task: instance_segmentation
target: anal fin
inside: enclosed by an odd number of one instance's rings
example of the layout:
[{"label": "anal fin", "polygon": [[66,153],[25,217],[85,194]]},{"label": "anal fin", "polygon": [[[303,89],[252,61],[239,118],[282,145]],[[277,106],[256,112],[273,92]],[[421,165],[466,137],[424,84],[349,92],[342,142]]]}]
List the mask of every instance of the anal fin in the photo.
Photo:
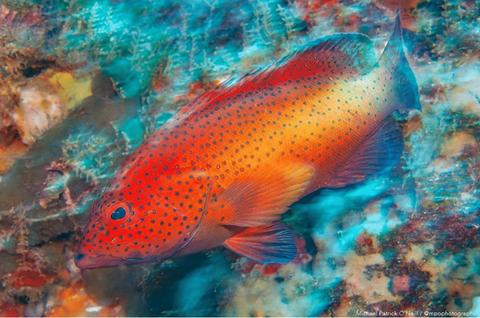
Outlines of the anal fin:
[{"label": "anal fin", "polygon": [[285,225],[280,222],[275,222],[271,224],[253,228],[249,228],[230,238],[223,243],[224,246],[236,253],[258,262],[263,263],[287,263],[291,261],[296,257],[297,251],[293,234]]},{"label": "anal fin", "polygon": [[403,139],[401,131],[396,122],[392,117],[388,117],[376,130],[367,137],[359,149],[345,165],[339,169],[335,178],[330,186],[335,187],[339,187],[363,181],[366,177],[386,172],[392,169],[398,162],[403,152]]}]

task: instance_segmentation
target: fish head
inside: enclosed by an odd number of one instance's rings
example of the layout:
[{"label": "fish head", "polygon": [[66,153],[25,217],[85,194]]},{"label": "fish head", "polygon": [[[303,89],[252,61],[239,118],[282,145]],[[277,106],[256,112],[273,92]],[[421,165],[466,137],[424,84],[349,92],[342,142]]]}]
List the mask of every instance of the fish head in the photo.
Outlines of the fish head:
[{"label": "fish head", "polygon": [[188,189],[178,188],[181,177],[176,179],[170,178],[163,180],[162,192],[142,191],[124,191],[117,189],[108,191],[98,200],[91,205],[89,222],[85,229],[74,260],[78,268],[89,269],[158,261],[168,258],[183,249],[193,238],[201,224],[206,211],[205,207],[207,194],[207,188],[200,180],[196,179],[183,182]]}]

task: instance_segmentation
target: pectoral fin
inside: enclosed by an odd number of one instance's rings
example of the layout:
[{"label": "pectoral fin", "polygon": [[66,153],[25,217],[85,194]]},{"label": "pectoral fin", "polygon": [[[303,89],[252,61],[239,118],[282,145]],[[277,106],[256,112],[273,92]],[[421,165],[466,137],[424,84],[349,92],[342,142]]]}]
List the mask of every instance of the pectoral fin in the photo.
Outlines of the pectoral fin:
[{"label": "pectoral fin", "polygon": [[280,215],[286,211],[291,204],[299,199],[305,191],[309,185],[314,173],[313,167],[305,165],[288,162],[272,166],[265,167],[247,174],[234,181],[210,206],[211,211],[215,214],[215,218],[219,224],[243,227],[253,227],[268,224],[279,219]]}]

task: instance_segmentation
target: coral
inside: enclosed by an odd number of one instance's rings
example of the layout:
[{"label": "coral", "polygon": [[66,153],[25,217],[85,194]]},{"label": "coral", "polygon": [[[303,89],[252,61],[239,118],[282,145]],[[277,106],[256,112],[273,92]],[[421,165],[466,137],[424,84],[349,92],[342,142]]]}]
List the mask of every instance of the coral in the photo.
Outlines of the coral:
[{"label": "coral", "polygon": [[90,95],[88,91],[89,87],[88,78],[76,79],[71,74],[72,64],[69,71],[61,70],[54,57],[42,53],[43,39],[49,27],[39,8],[35,6],[11,9],[1,4],[0,9],[0,19],[4,27],[0,31],[0,42],[3,48],[0,54],[0,76],[2,80],[0,84],[0,151],[2,155],[0,161],[0,174],[4,175],[11,167],[15,160],[24,155],[27,151],[45,131],[51,128],[67,116],[68,111],[84,98]]},{"label": "coral", "polygon": [[17,309],[13,306],[7,302],[2,302],[0,306],[0,316],[3,317],[21,317],[21,315]]},{"label": "coral", "polygon": [[320,297],[316,302],[312,303],[310,298],[305,296],[314,293],[318,288],[318,281],[312,276],[300,270],[299,269],[299,264],[284,265],[279,268],[276,275],[261,275],[254,273],[248,278],[244,279],[233,289],[229,295],[229,301],[222,309],[223,313],[230,316],[283,316],[298,315],[309,316],[316,313],[319,313],[321,308],[325,305]]},{"label": "coral", "polygon": [[82,316],[91,316],[91,315],[107,317],[108,316],[125,316],[120,305],[111,307],[101,306],[90,297],[86,293],[82,287],[78,286],[69,286],[58,292],[56,299],[47,304],[47,308],[45,311],[45,316],[48,317]]},{"label": "coral", "polygon": [[18,103],[11,105],[9,110],[2,116],[5,117],[4,126],[11,130],[15,130],[19,135],[23,143],[30,146],[47,130],[51,128],[58,123],[66,116],[68,111],[72,109],[81,101],[85,98],[91,95],[90,89],[91,81],[87,78],[76,80],[71,73],[46,71],[36,77],[28,80],[20,86],[14,83],[11,84],[12,90],[18,92]]}]

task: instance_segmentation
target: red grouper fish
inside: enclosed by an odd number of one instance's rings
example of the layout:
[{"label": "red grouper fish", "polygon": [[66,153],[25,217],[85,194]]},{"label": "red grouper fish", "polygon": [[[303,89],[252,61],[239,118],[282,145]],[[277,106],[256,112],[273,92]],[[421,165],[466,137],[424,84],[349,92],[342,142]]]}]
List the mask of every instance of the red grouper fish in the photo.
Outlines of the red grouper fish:
[{"label": "red grouper fish", "polygon": [[278,220],[292,203],[320,188],[333,188],[359,182],[370,176],[391,170],[398,162],[403,150],[403,140],[401,132],[391,114],[397,110],[420,109],[418,87],[413,73],[404,54],[400,21],[397,15],[394,31],[380,59],[376,58],[370,38],[360,34],[339,34],[322,38],[272,65],[223,84],[195,99],[185,106],[161,128],[150,136],[123,164],[108,185],[101,198],[91,206],[89,221],[75,257],[76,266],[84,269],[155,261],[224,246],[238,254],[262,263],[285,263],[295,259],[297,250],[292,232]]}]

